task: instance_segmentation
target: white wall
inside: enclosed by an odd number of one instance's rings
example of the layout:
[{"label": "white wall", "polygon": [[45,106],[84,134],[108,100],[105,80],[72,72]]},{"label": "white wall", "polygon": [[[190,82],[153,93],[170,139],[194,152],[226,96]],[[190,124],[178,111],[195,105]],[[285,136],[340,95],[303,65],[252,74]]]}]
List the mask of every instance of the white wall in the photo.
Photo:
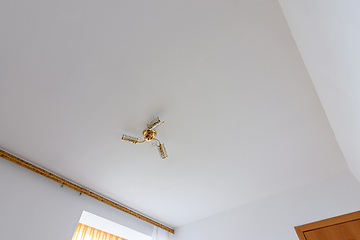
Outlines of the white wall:
[{"label": "white wall", "polygon": [[[175,236],[177,240],[248,239],[255,240],[272,239],[277,240],[282,239],[291,240],[297,239],[293,226],[299,225],[318,220],[355,211],[360,209],[360,184],[350,172],[346,171],[340,175],[312,184],[293,189],[277,195],[212,216],[196,222],[177,228]],[[11,240],[15,239],[58,240],[70,240],[83,210],[87,211],[148,235],[152,234],[152,225],[110,207],[84,195],[79,196],[77,192],[65,187],[61,188],[59,184],[45,178],[19,166],[0,158],[0,227],[1,239]]]},{"label": "white wall", "polygon": [[238,239],[249,240],[298,240],[294,227],[295,226],[355,211],[360,210],[360,184],[350,171],[346,171],[340,175],[315,183],[290,190],[262,200],[227,211],[175,229],[176,235],[176,240],[216,240],[223,239],[234,240]]},{"label": "white wall", "polygon": [[360,150],[359,146],[360,142],[360,71],[360,1],[356,0],[337,0],[333,1],[319,0],[279,0],[294,38],[317,92],[340,147],[352,173],[360,180]]},{"label": "white wall", "polygon": [[35,240],[71,240],[74,232],[83,210],[85,210],[145,234],[151,236],[152,232],[153,226],[132,216],[122,212],[91,198],[84,195],[79,196],[79,193],[63,186],[62,189],[59,184],[19,166],[12,163],[0,157],[0,239],[7,240],[16,240],[20,239]]}]

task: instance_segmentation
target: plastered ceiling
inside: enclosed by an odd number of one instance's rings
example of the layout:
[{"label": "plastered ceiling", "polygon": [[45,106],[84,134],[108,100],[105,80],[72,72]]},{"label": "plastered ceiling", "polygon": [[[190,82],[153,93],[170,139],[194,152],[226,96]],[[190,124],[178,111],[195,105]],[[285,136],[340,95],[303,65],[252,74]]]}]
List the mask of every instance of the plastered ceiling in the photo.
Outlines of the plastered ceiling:
[{"label": "plastered ceiling", "polygon": [[[346,170],[347,166],[278,2],[273,0],[221,1],[52,1],[39,0],[35,1],[0,1],[0,147],[146,214],[173,227],[177,227],[197,220],[253,201],[332,176]],[[140,137],[147,123],[157,116],[166,122],[158,128],[158,138],[165,143],[169,156],[166,160],[161,160],[156,148],[150,144],[134,145],[120,140],[123,133]]]}]

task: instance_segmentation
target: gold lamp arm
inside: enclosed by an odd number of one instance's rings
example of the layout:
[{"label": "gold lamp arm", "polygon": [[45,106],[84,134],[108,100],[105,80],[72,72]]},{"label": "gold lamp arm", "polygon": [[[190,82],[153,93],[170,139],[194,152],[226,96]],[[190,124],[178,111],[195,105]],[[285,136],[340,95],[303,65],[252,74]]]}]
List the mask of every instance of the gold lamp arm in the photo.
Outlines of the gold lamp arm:
[{"label": "gold lamp arm", "polygon": [[157,147],[161,145],[161,142],[157,139],[155,138],[151,139],[157,141],[158,145],[156,144],[153,146],[157,146]]}]

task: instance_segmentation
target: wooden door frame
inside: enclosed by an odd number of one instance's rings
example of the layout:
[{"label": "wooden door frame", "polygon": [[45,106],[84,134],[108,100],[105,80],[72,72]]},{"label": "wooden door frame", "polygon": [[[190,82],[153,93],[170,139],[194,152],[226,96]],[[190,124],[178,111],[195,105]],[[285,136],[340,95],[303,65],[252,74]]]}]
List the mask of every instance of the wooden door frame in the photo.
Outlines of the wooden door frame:
[{"label": "wooden door frame", "polygon": [[305,232],[311,231],[313,230],[322,228],[339,224],[352,221],[359,220],[360,220],[360,211],[356,211],[358,212],[355,212],[327,219],[307,224],[294,227],[297,234],[300,240],[307,240],[305,236]]}]

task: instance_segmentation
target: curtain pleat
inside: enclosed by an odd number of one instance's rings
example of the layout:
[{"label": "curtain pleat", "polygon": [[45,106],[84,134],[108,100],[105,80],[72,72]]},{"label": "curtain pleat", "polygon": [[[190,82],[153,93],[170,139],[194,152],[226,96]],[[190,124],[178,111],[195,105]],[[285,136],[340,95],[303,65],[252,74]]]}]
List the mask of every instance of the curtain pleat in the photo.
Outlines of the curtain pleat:
[{"label": "curtain pleat", "polygon": [[174,238],[173,239],[174,234],[170,233],[167,231],[154,226],[153,230],[152,239],[153,240],[173,240]]},{"label": "curtain pleat", "polygon": [[111,234],[92,227],[88,226],[84,224],[78,223],[77,227],[73,236],[72,240],[128,240]]}]

